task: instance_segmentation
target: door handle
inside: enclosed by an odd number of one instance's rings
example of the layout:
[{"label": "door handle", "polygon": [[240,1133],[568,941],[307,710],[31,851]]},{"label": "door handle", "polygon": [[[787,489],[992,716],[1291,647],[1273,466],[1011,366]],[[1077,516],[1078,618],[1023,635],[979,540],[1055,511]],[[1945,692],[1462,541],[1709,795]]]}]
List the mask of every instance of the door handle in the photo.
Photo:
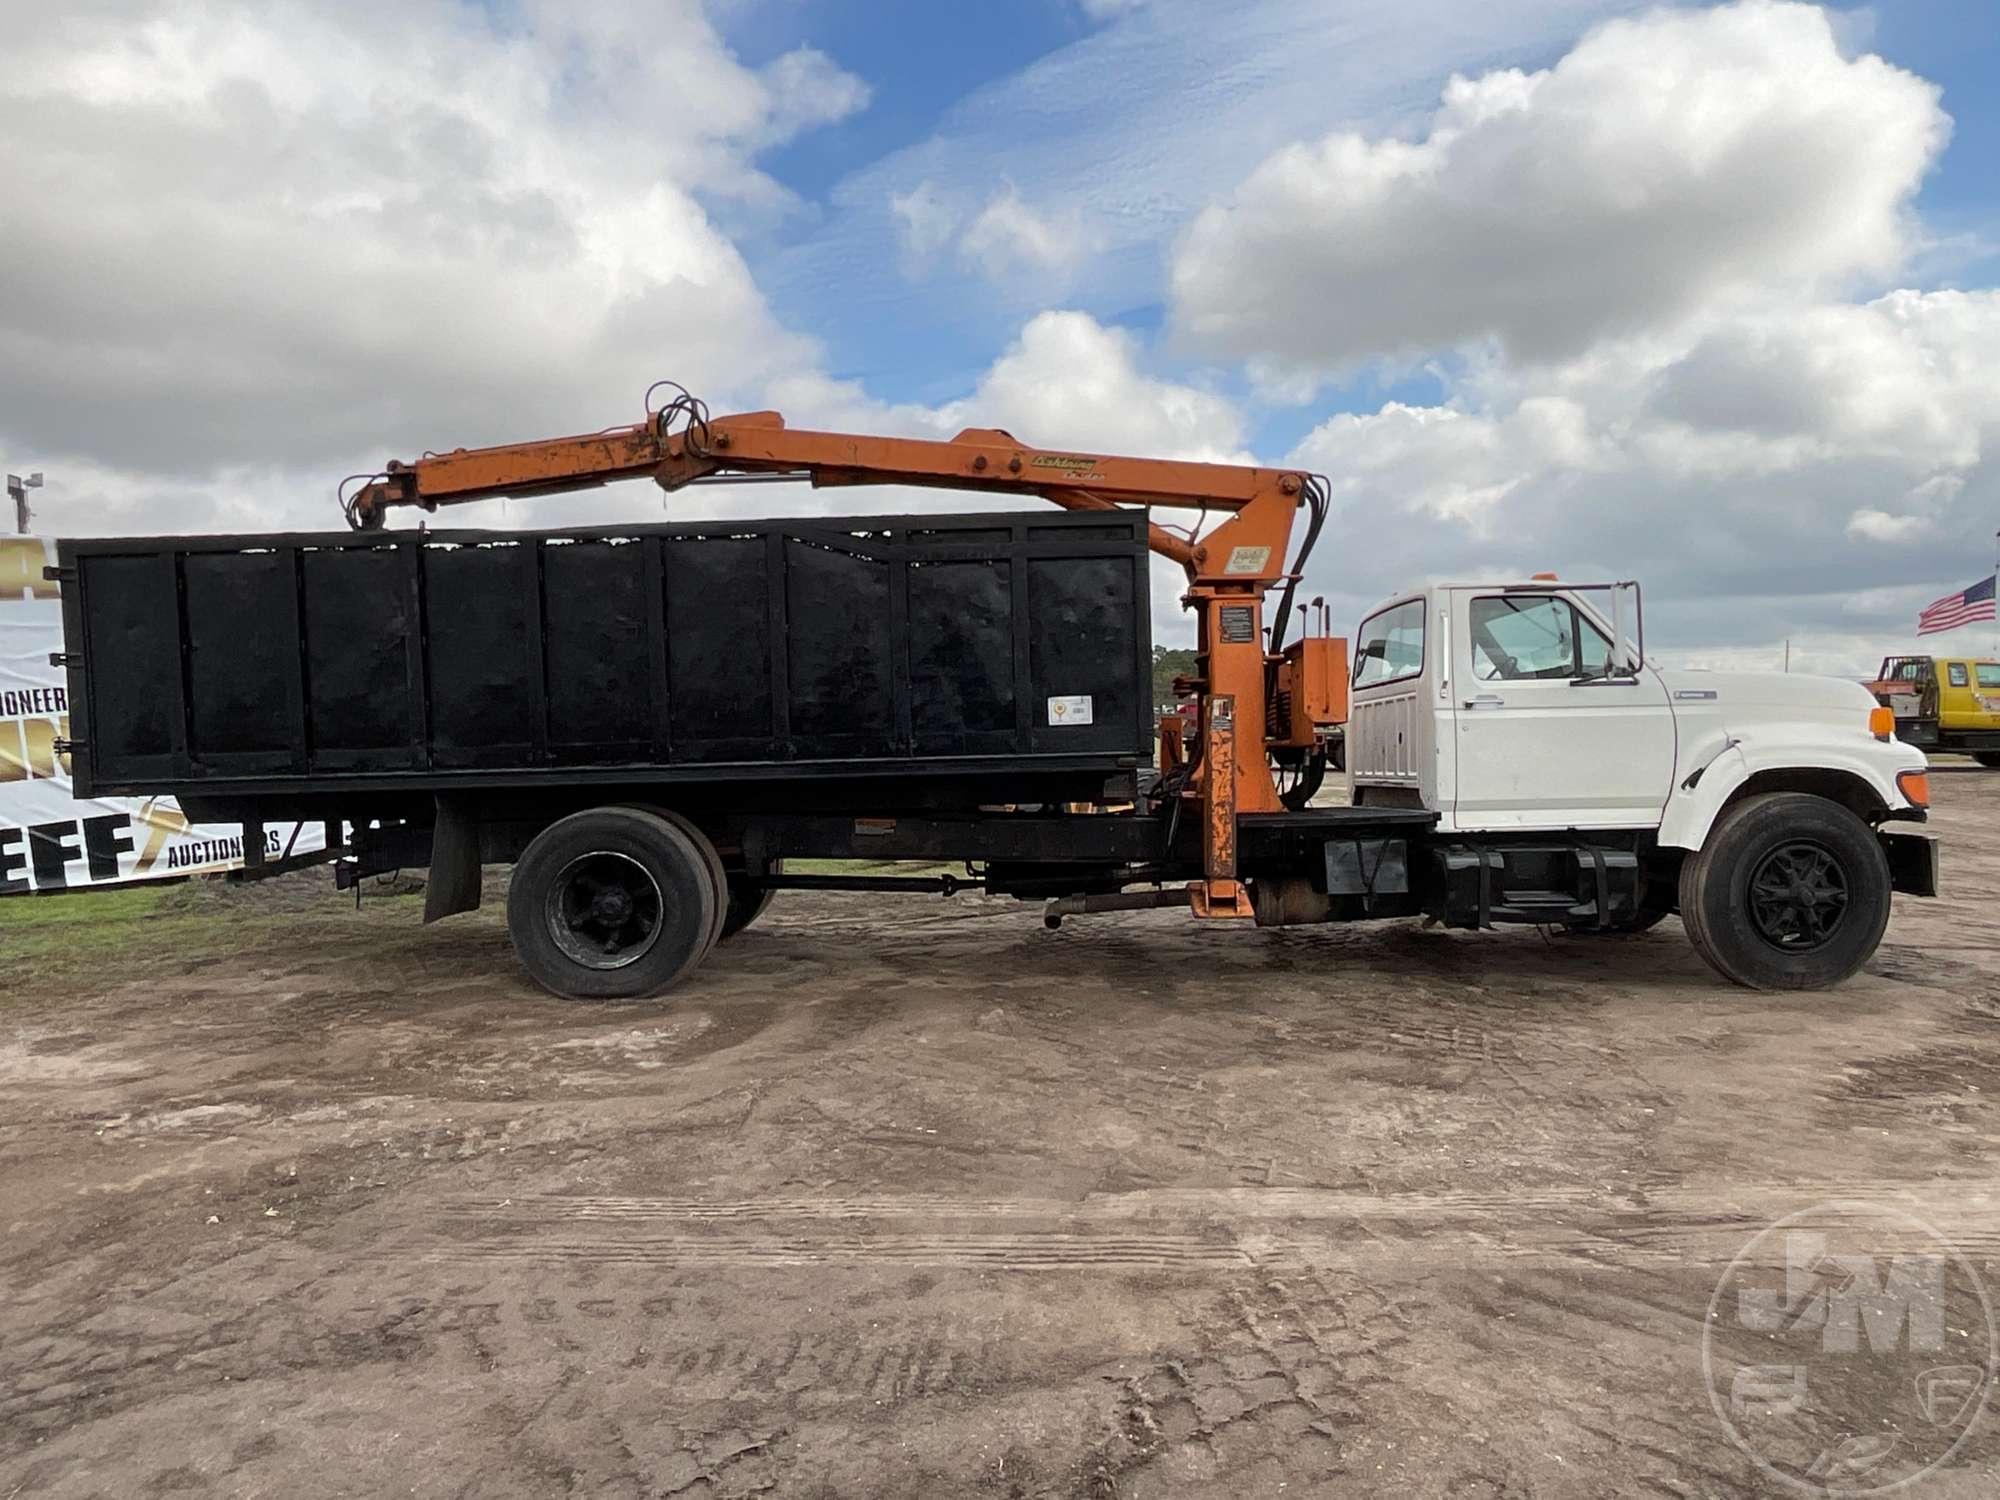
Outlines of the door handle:
[{"label": "door handle", "polygon": [[1502,707],[1505,701],[1501,696],[1494,694],[1481,694],[1463,701],[1463,705],[1466,709],[1473,710]]}]

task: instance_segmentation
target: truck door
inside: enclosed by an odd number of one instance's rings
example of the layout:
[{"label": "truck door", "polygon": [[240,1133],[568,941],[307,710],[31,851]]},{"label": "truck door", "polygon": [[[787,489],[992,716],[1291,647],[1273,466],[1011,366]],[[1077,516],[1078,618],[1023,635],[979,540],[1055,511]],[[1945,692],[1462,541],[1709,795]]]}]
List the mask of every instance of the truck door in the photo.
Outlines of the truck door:
[{"label": "truck door", "polygon": [[1990,730],[2000,730],[2000,662],[1981,660],[1972,663],[1976,701],[1985,718],[1982,728]]},{"label": "truck door", "polygon": [[1972,662],[1965,660],[1941,660],[1936,665],[1941,678],[1939,686],[1939,719],[1941,728],[1956,730],[1977,730],[1986,728],[1984,707],[1975,695],[1972,685]]},{"label": "truck door", "polygon": [[1642,668],[1629,680],[1608,680],[1609,633],[1560,592],[1454,589],[1451,616],[1456,764],[1455,825],[1462,829],[1655,827],[1670,791],[1675,761],[1675,732],[1665,687],[1655,672]]}]

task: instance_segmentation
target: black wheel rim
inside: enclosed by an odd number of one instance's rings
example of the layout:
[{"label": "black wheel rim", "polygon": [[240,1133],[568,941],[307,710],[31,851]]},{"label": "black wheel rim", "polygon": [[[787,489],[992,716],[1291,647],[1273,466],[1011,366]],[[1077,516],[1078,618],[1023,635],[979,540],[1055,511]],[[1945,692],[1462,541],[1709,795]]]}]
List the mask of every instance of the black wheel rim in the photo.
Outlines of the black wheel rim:
[{"label": "black wheel rim", "polygon": [[1850,907],[1846,872],[1834,853],[1814,841],[1795,840],[1779,845],[1763,857],[1752,872],[1748,894],[1752,924],[1765,942],[1787,954],[1810,953],[1826,946],[1839,933]]},{"label": "black wheel rim", "polygon": [[569,959],[587,968],[605,970],[624,968],[640,959],[659,941],[665,904],[658,882],[640,862],[626,855],[607,851],[584,855],[565,866],[551,886],[547,904],[548,927],[556,945]]}]

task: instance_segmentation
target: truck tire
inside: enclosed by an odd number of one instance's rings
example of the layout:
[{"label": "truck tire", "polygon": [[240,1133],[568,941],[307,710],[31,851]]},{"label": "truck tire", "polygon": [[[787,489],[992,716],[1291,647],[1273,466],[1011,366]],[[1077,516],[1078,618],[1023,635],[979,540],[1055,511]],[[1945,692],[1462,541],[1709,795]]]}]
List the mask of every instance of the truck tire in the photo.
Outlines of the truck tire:
[{"label": "truck tire", "polygon": [[1973,758],[1980,766],[1988,768],[2000,767],[2000,751],[1983,751],[1974,753]]},{"label": "truck tire", "polygon": [[728,875],[723,861],[708,836],[690,819],[676,811],[653,804],[633,804],[641,810],[650,813],[670,823],[684,835],[702,857],[718,894],[713,927],[704,954],[715,946],[725,935],[724,929],[728,906]]},{"label": "truck tire", "polygon": [[[720,940],[727,941],[758,920],[771,903],[776,892],[755,882],[746,871],[727,877],[727,896]],[[783,868],[783,860],[774,860],[767,867],[767,873],[780,873]]]},{"label": "truck tire", "polygon": [[1699,851],[1684,860],[1680,878],[1680,909],[1689,938],[1706,962],[1731,981],[1754,989],[1814,989],[1832,986],[1851,976],[1873,954],[1886,927],[1890,906],[1890,877],[1886,859],[1872,830],[1850,810],[1826,799],[1802,793],[1770,793],[1750,797],[1725,809]]},{"label": "truck tire", "polygon": [[508,927],[518,956],[534,980],[553,993],[570,999],[622,999],[657,995],[679,980],[711,947],[722,892],[699,848],[677,825],[655,812],[631,807],[602,807],[574,814],[549,826],[530,843],[515,867],[508,895]]}]

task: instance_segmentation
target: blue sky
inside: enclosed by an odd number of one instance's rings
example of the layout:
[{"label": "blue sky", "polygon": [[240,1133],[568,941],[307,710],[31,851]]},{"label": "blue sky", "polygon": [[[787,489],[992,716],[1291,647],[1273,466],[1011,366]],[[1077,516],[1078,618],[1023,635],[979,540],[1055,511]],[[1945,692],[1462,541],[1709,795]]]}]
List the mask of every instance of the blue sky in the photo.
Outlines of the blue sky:
[{"label": "blue sky", "polygon": [[[931,267],[914,287],[890,259],[867,260],[854,246],[882,243],[879,200],[885,183],[921,180],[920,160],[972,156],[1024,71],[1089,41],[1124,17],[1093,18],[1074,0],[1024,0],[1008,5],[943,5],[917,0],[741,0],[718,13],[723,34],[746,62],[761,63],[801,45],[818,48],[873,88],[869,108],[760,157],[758,164],[800,200],[785,220],[738,241],[788,324],[825,341],[836,373],[862,380],[886,401],[938,402],[959,396],[1016,331],[1022,299],[994,298],[992,289],[951,264]],[[1951,143],[1918,192],[1917,206],[1942,243],[1905,282],[1914,285],[1981,285],[1991,280],[1999,256],[2000,108],[1992,103],[2000,76],[2000,25],[1984,0],[1896,0],[1887,6],[1840,6],[1855,42],[1939,84],[1954,123]],[[1283,131],[1297,135],[1369,118],[1391,121],[1431,100],[1451,70],[1497,66],[1546,67],[1574,40],[1576,18],[1644,8],[1613,1],[1560,10],[1553,25],[1487,29],[1414,60],[1408,70],[1354,89],[1336,54],[1349,40],[1336,19],[1290,58]],[[1165,242],[1176,226],[1165,214],[1151,244],[1120,256],[1116,276],[1060,289],[1063,302],[1154,340],[1161,368],[1185,371],[1198,365],[1162,342]],[[1329,410],[1367,410],[1388,400],[1437,401],[1441,382],[1426,370],[1368,371],[1323,393],[1312,407],[1259,407],[1252,437],[1261,451],[1290,448]],[[1040,141],[1085,135],[1098,115],[1087,95],[1074,120],[1021,122],[1018,159],[998,166],[1025,193],[1035,189]],[[1271,144],[1259,137],[1219,154],[1227,168],[1246,172]],[[1211,370],[1210,377],[1239,395],[1248,393],[1241,377]]]},{"label": "blue sky", "polygon": [[1944,106],[1954,119],[1953,137],[1937,168],[1919,193],[1918,206],[1940,234],[1965,236],[1984,247],[1983,252],[1952,268],[1949,278],[1976,284],[1990,281],[2000,250],[2000,187],[2000,106],[2000,13],[1980,0],[1894,0],[1888,4],[1856,10],[1869,28],[1870,47],[1942,87]]},{"label": "blue sky", "polygon": [[[851,118],[760,159],[760,164],[801,199],[798,212],[739,243],[785,321],[826,341],[834,373],[859,379],[887,401],[951,400],[1018,330],[1022,316],[1053,300],[1155,341],[1162,368],[1190,368],[1161,334],[1166,256],[1174,235],[1207,198],[1249,172],[1265,154],[1295,137],[1359,119],[1393,122],[1427,106],[1452,68],[1547,61],[1575,34],[1577,21],[1628,7],[1589,0],[1522,9],[1518,18],[1435,33],[1422,5],[1363,4],[1317,8],[1252,0],[1231,14],[1229,57],[1185,45],[1190,34],[1213,34],[1213,13],[1192,7],[1158,20],[1131,9],[1094,21],[1075,0],[1028,0],[1007,7],[752,0],[722,12],[725,35],[752,60],[810,44],[871,83],[875,102]],[[942,256],[913,276],[899,260],[888,197],[934,179],[975,196],[999,185],[1089,204],[1116,224],[1101,262],[1070,278],[1021,278],[1000,287]],[[1434,383],[1367,376],[1355,397],[1434,390]],[[1180,97],[1220,113],[1212,131],[1182,130]],[[1303,430],[1299,413],[1273,413],[1263,437],[1287,442]]]}]

